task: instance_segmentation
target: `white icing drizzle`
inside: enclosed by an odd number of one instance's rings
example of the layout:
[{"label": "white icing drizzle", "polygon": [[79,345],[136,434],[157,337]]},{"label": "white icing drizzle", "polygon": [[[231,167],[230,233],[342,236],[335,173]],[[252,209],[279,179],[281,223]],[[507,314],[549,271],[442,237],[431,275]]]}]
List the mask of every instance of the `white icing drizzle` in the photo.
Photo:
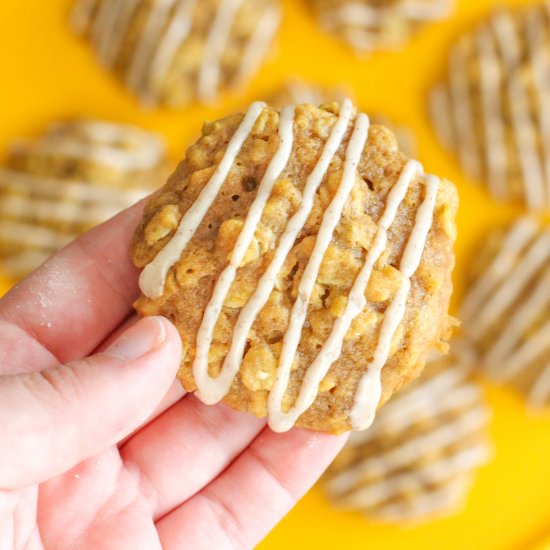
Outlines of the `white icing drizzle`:
[{"label": "white icing drizzle", "polygon": [[444,84],[439,84],[430,91],[429,102],[430,117],[436,128],[437,135],[446,147],[455,148],[456,140],[454,133],[454,128],[451,119],[451,109],[449,95],[447,88]]},{"label": "white icing drizzle", "polygon": [[532,242],[512,273],[507,276],[498,288],[494,288],[489,299],[475,317],[470,320],[468,330],[479,338],[483,336],[525,289],[541,267],[550,257],[550,233],[543,233]]},{"label": "white icing drizzle", "polygon": [[[550,207],[550,109],[548,103],[550,91],[547,75],[550,64],[550,57],[547,46],[548,42],[547,31],[540,14],[534,8],[526,12],[525,32],[533,81],[533,90],[535,94],[538,110],[536,114],[537,118],[537,130],[539,131],[542,143],[542,149],[541,153],[546,185],[545,193],[546,199],[545,205]],[[550,17],[550,5],[546,1],[543,5],[547,21]]]},{"label": "white icing drizzle", "polygon": [[149,86],[143,92],[146,98],[153,102],[158,100],[161,84],[169,71],[177,53],[178,49],[184,42],[188,36],[192,27],[194,10],[196,6],[197,0],[179,0],[176,10],[170,22],[168,27],[161,37],[157,45],[157,49],[153,56],[150,67]]},{"label": "white icing drizzle", "polygon": [[117,189],[99,182],[92,185],[83,181],[63,180],[62,184],[58,179],[48,178],[6,168],[0,168],[0,188],[6,187],[25,196],[40,197],[51,199],[66,199],[86,204],[103,203],[125,207],[135,203],[149,194],[151,190],[134,188],[128,189]]},{"label": "white icing drizzle", "polygon": [[[137,36],[124,76],[127,85],[148,105],[155,104],[159,101],[166,78],[182,45],[191,33],[197,0],[154,0],[148,6],[143,28]],[[87,1],[81,0],[72,12],[72,25],[76,32],[83,33],[88,29],[99,60],[111,69],[117,63],[126,38],[139,10],[146,3],[142,0]],[[211,24],[208,30],[202,58],[198,71],[198,95],[200,100],[207,102],[213,99],[217,94],[221,78],[221,67],[225,50],[230,40],[233,28],[245,0],[220,0],[219,5],[215,6]],[[271,42],[280,22],[280,10],[277,5],[269,3],[261,14],[242,54],[235,81],[246,79],[257,69]]]},{"label": "white icing drizzle", "polygon": [[267,8],[265,12],[261,17],[242,55],[237,80],[242,81],[248,80],[252,75],[256,73],[260,66],[262,61],[266,55],[281,21],[282,16],[281,11],[277,6],[274,5]]},{"label": "white icing drizzle", "polygon": [[[110,184],[99,181],[77,181],[54,177],[46,177],[16,169],[0,168],[0,215],[2,222],[0,229],[0,242],[3,250],[2,267],[12,275],[19,276],[27,273],[43,261],[46,256],[65,245],[79,234],[84,226],[89,227],[102,222],[149,194],[151,189],[132,186],[117,188]],[[146,150],[147,163],[155,157],[157,169],[162,166],[164,151],[161,140],[132,126],[120,125],[91,121],[53,124],[42,137],[34,142],[20,142],[14,149],[17,154],[33,159],[46,155],[62,164],[64,156],[97,164],[99,160],[106,160],[104,151],[109,150],[108,159],[117,158],[117,167],[133,174],[141,162],[139,158],[141,150]],[[94,152],[99,149],[100,155]]]},{"label": "white icing drizzle", "polygon": [[289,411],[283,412],[282,403],[289,381],[292,364],[297,350],[308,309],[309,302],[318,276],[323,258],[332,239],[334,231],[341,218],[345,204],[356,182],[357,169],[368,137],[369,119],[365,114],[359,114],[356,120],[355,128],[348,144],[342,178],[338,190],[324,214],[314,247],[299,284],[297,297],[291,311],[289,326],[284,338],[275,380],[269,396],[268,404],[269,416],[269,426],[275,431],[286,431],[292,427],[300,415],[311,406],[317,396],[319,385],[333,362],[329,360],[330,350],[323,350],[307,370],[296,402]]},{"label": "white icing drizzle", "polygon": [[212,101],[217,94],[220,79],[221,65],[221,60],[230,35],[231,30],[237,16],[239,10],[244,0],[221,0],[218,10],[215,16],[206,41],[202,63],[199,70],[198,81],[198,96],[201,101],[206,102]]},{"label": "white icing drizzle", "polygon": [[401,260],[400,269],[402,276],[402,281],[396,295],[387,309],[380,330],[379,340],[372,360],[369,364],[367,373],[361,378],[356,395],[355,402],[350,415],[353,428],[357,430],[365,429],[372,423],[381,395],[381,370],[388,359],[392,339],[405,313],[407,298],[410,290],[411,280],[420,262],[429,231],[433,220],[433,212],[439,184],[439,179],[433,176],[426,176],[426,197],[417,212],[416,220]]},{"label": "white icing drizzle", "polygon": [[469,307],[463,308],[465,325],[474,341],[479,343],[484,368],[495,380],[516,382],[522,389],[526,389],[529,403],[537,407],[546,403],[550,395],[548,367],[545,360],[550,348],[550,321],[547,314],[550,303],[550,231],[540,229],[532,218],[525,218],[513,225],[500,244],[500,251],[477,282],[467,297]]},{"label": "white icing drizzle", "polygon": [[492,293],[497,285],[506,277],[513,267],[519,255],[524,248],[534,237],[537,231],[537,223],[533,218],[527,217],[521,219],[513,225],[506,235],[499,252],[495,257],[491,264],[487,269],[483,277],[479,278],[469,291],[464,300],[461,307],[461,318],[466,319],[470,319],[477,315],[481,305]]},{"label": "white icing drizzle", "polygon": [[[549,39],[547,30],[550,6],[545,4],[530,6],[516,16],[510,9],[501,9],[478,28],[473,36],[465,36],[453,48],[450,55],[448,81],[450,92],[448,98],[444,88],[438,86],[431,95],[431,113],[438,135],[458,152],[461,165],[473,177],[487,179],[490,192],[496,199],[507,200],[518,195],[516,179],[521,181],[519,192],[530,210],[550,207],[550,109],[548,105],[550,86],[547,77],[550,60],[548,49]],[[450,124],[445,109],[441,109],[444,101],[449,103],[454,116]],[[474,119],[479,116],[481,124],[480,143],[478,143]],[[478,70],[473,77],[470,67],[475,63]],[[451,131],[456,135],[456,139],[448,140]]]},{"label": "white icing drizzle", "polygon": [[[306,318],[309,302],[322,262],[351,191],[356,182],[356,173],[368,136],[369,122],[366,115],[359,114],[347,146],[340,185],[323,216],[313,250],[299,284],[298,296],[292,308],[289,326],[285,335],[273,386],[268,399],[268,418],[270,427],[275,431],[285,431],[291,428],[301,414],[311,406],[317,396],[319,384],[341,352],[345,336],[353,320],[366,306],[365,292],[373,269],[386,248],[389,230],[412,182],[422,174],[422,167],[417,161],[409,161],[387,196],[387,200],[372,247],[366,255],[365,262],[350,291],[345,310],[335,321],[332,331],[320,352],[306,371],[296,402],[289,411],[283,412],[282,403]],[[327,174],[330,164],[342,143],[354,111],[351,101],[345,99],[315,167],[305,182],[300,205],[288,222],[268,266],[260,279],[256,290],[240,312],[234,328],[230,347],[219,374],[213,379],[208,372],[208,359],[215,326],[238,269],[251,242],[274,184],[285,169],[292,150],[292,130],[295,108],[287,107],[281,113],[279,131],[280,144],[263,178],[230,258],[229,264],[218,278],[198,331],[193,371],[199,399],[208,404],[217,403],[227,394],[240,367],[249,333],[256,318],[267,302],[286,259],[313,208],[316,192]],[[380,397],[380,372],[388,358],[391,340],[404,315],[412,278],[420,262],[431,226],[439,180],[432,176],[424,176],[425,196],[417,211],[416,219],[401,259],[402,282],[394,299],[387,309],[381,327],[376,351],[367,373],[361,381],[352,413],[353,428],[363,428],[371,421]],[[265,104],[255,103],[251,107],[230,142],[221,163],[194,203],[183,217],[173,238],[145,268],[140,278],[140,287],[147,298],[161,297],[169,269],[178,261],[222,187],[232,166]]]},{"label": "white icing drizzle", "polygon": [[469,435],[474,434],[484,429],[488,420],[488,414],[485,407],[478,406],[469,410],[438,428],[406,441],[402,444],[380,455],[372,456],[337,474],[330,482],[333,487],[338,487],[339,491],[343,492],[351,490],[363,479],[374,473],[383,478],[422,459],[427,454],[431,454],[442,451]]},{"label": "white icing drizzle", "polygon": [[254,234],[274,185],[287,165],[292,150],[293,138],[294,107],[287,107],[282,110],[280,118],[279,135],[280,144],[260,184],[256,197],[251,205],[243,227],[231,255],[230,262],[218,279],[209,302],[205,309],[203,319],[197,335],[197,350],[193,370],[198,389],[198,396],[207,403],[220,401],[223,395],[215,391],[209,391],[214,387],[223,387],[222,392],[226,394],[235,374],[231,370],[224,367],[216,379],[212,379],[208,374],[208,355],[212,340],[215,326],[225,299],[236,276],[237,271],[252,241]]},{"label": "white icing drizzle", "polygon": [[144,28],[134,49],[130,63],[127,70],[126,81],[128,87],[141,95],[142,89],[143,83],[146,77],[146,72],[153,56],[158,47],[158,42],[160,38],[176,0],[156,0],[151,7],[151,11]]},{"label": "white icing drizzle", "polygon": [[357,2],[351,3],[344,3],[340,6],[322,10],[319,16],[321,24],[329,31],[344,30],[346,39],[356,50],[365,51],[372,50],[376,47],[387,48],[397,47],[396,38],[392,33],[393,21],[400,20],[416,23],[440,20],[448,16],[451,11],[453,3],[447,0],[432,0],[428,2],[405,1],[389,6],[383,5],[369,5]]},{"label": "white icing drizzle", "polygon": [[161,296],[169,269],[176,263],[199,226],[204,216],[215,199],[244,143],[252,130],[265,105],[261,102],[255,102],[250,107],[229,143],[223,158],[208,183],[203,189],[195,202],[183,217],[176,232],[171,240],[158,254],[153,261],[146,266],[140,277],[140,288],[145,295],[151,298],[156,298]]},{"label": "white icing drizzle", "polygon": [[224,362],[220,376],[211,382],[204,372],[199,371],[198,362],[194,366],[194,374],[199,390],[199,396],[205,403],[210,404],[218,402],[229,391],[231,382],[239,370],[250,329],[257,316],[266,303],[275,285],[276,278],[286,259],[300,231],[304,226],[313,206],[315,194],[320,185],[333,158],[341,143],[353,112],[353,105],[348,99],[342,105],[338,119],[333,127],[319,159],[314,169],[308,178],[302,194],[302,201],[298,209],[289,221],[281,238],[272,260],[265,272],[259,280],[257,289],[240,313],[234,331],[230,349]]},{"label": "white icing drizzle", "polygon": [[479,57],[480,83],[480,96],[484,129],[486,166],[488,174],[488,181],[491,192],[498,199],[503,199],[508,195],[505,187],[507,164],[506,137],[501,102],[501,71],[492,34],[485,28],[481,28],[477,34],[477,45]]},{"label": "white icing drizzle", "polygon": [[469,83],[464,77],[468,70],[467,65],[468,42],[463,38],[451,52],[448,75],[451,103],[453,107],[454,123],[460,160],[465,169],[475,177],[480,177],[479,160],[476,151],[475,135],[476,135],[470,95]]},{"label": "white icing drizzle", "polygon": [[506,12],[500,12],[492,20],[493,27],[508,74],[507,87],[508,98],[514,135],[525,187],[526,200],[529,207],[533,209],[539,208],[546,202],[544,177],[540,159],[536,146],[537,132],[532,120],[529,105],[528,93],[516,70],[520,60],[520,47],[512,18]]},{"label": "white icing drizzle", "polygon": [[[417,496],[409,505],[416,511],[416,515],[424,515],[450,505],[458,497],[452,489],[455,481],[459,482],[460,494],[464,488],[464,482],[468,483],[469,478],[455,479],[486,463],[490,456],[490,452],[487,445],[479,444],[470,448],[464,449],[448,457],[418,468],[415,472],[404,472],[368,485],[353,489],[346,486],[342,486],[335,479],[333,484],[328,483],[328,488],[339,507],[360,508],[371,508],[397,498],[412,487],[427,486],[438,484],[445,484],[442,488],[435,492],[431,491]],[[374,515],[385,514],[391,505],[387,505],[373,511]],[[450,497],[448,501],[440,502],[440,492]],[[428,510],[424,505],[428,503],[434,503]]]}]

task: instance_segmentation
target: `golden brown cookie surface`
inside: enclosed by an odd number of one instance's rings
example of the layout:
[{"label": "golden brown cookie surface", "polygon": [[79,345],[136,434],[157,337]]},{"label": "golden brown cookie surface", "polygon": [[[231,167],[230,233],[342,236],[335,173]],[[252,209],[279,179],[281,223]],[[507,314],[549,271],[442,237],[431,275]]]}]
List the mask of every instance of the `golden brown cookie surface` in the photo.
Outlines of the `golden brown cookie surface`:
[{"label": "golden brown cookie surface", "polygon": [[336,506],[344,508],[363,511],[369,518],[385,522],[423,521],[453,511],[462,504],[470,486],[475,469],[486,462],[490,455],[487,431],[489,413],[479,389],[470,376],[474,361],[473,352],[461,342],[452,346],[451,354],[443,358],[429,360],[423,375],[400,391],[379,413],[371,428],[365,432],[353,434],[346,446],[325,475],[325,489]]},{"label": "golden brown cookie surface", "polygon": [[281,17],[279,0],[76,0],[72,15],[71,25],[76,32],[88,38],[98,59],[103,66],[113,71],[145,105],[183,106],[196,99],[206,102],[216,99],[221,89],[240,85],[254,75],[271,47]]},{"label": "golden brown cookie surface", "polygon": [[162,182],[168,171],[164,144],[158,136],[128,125],[82,120],[53,124],[38,139],[14,143],[5,165],[0,170],[0,264],[5,273],[16,278],[28,274],[47,257],[83,232],[143,198]]},{"label": "golden brown cookie surface", "polygon": [[469,176],[485,183],[496,200],[522,202],[531,210],[549,209],[550,205],[550,165],[548,161],[550,146],[550,132],[548,103],[549,85],[547,75],[550,70],[550,6],[546,3],[540,2],[517,8],[501,8],[460,37],[450,50],[445,77],[433,90],[430,99],[433,123],[442,142],[457,155],[463,169]]},{"label": "golden brown cookie surface", "polygon": [[509,227],[493,231],[476,250],[469,274],[468,290],[463,303],[461,313],[464,329],[476,344],[485,371],[496,381],[510,384],[522,392],[532,407],[547,407],[550,403],[550,370],[548,359],[550,348],[550,229],[539,225],[533,218],[522,218]]},{"label": "golden brown cookie surface", "polygon": [[268,418],[273,429],[282,430],[294,425],[334,432],[367,425],[380,401],[384,403],[401,384],[421,372],[427,352],[447,339],[450,323],[447,313],[454,256],[456,193],[451,183],[424,174],[419,163],[407,160],[399,151],[394,137],[385,127],[369,126],[367,116],[356,114],[350,101],[318,108],[310,105],[284,108],[281,113],[256,103],[246,113],[205,125],[201,139],[187,151],[186,157],[160,194],[150,202],[135,236],[133,255],[136,266],[145,268],[140,280],[144,294],[135,305],[140,315],[165,315],[175,323],[182,336],[185,353],[179,375],[185,387],[211,404],[222,399],[229,405]]}]

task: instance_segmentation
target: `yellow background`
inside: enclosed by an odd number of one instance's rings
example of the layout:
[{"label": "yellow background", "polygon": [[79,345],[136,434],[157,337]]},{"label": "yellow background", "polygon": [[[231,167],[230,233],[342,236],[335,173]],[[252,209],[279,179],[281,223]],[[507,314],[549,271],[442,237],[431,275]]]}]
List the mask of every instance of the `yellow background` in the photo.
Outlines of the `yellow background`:
[{"label": "yellow background", "polygon": [[[213,119],[272,89],[288,75],[295,75],[325,83],[347,83],[365,110],[383,112],[413,128],[419,141],[419,155],[427,170],[449,177],[458,184],[461,196],[461,208],[459,216],[458,268],[456,274],[458,297],[462,271],[477,241],[487,228],[517,215],[521,209],[495,204],[481,188],[461,174],[454,159],[439,146],[429,126],[425,105],[427,89],[443,68],[447,44],[462,30],[491,9],[492,0],[460,0],[454,19],[422,30],[403,52],[379,54],[363,60],[356,59],[346,47],[319,31],[301,0],[286,0],[284,21],[276,52],[244,96],[233,94],[211,108],[196,106],[180,111],[143,112],[128,94],[96,64],[87,45],[71,35],[65,24],[70,0],[0,0],[0,157],[4,154],[12,138],[36,135],[49,121],[79,115],[134,122],[164,133],[175,161],[182,156],[186,144],[197,134],[204,119]],[[493,413],[491,428],[495,450],[493,461],[480,472],[465,510],[457,515],[421,526],[393,527],[371,524],[359,514],[333,511],[318,488],[312,491],[267,539],[260,547],[264,550],[284,548],[409,549],[465,549],[472,550],[550,548],[550,414],[534,415],[526,412],[519,398],[510,392],[485,385]],[[523,4],[522,0],[505,3]]]}]

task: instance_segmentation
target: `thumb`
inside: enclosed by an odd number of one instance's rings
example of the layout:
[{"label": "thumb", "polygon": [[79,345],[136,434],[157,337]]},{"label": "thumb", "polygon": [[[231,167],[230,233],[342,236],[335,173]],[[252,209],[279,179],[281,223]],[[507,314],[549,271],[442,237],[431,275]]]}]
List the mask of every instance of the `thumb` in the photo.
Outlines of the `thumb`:
[{"label": "thumb", "polygon": [[149,317],[140,321],[122,334],[103,352],[88,358],[57,367],[19,376],[0,377],[0,489],[11,490],[42,482],[66,471],[82,461],[115,444],[134,430],[150,415],[169,389],[180,363],[181,353],[181,339],[174,326],[166,319],[159,317]]}]

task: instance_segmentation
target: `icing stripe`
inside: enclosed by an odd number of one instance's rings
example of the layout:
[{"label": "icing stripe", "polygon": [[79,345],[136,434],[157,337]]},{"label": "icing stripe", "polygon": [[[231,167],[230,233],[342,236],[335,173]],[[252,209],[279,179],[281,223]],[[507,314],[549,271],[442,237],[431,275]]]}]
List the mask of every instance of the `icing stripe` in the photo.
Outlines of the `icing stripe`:
[{"label": "icing stripe", "polygon": [[542,373],[533,385],[528,395],[528,401],[529,405],[535,408],[539,408],[545,406],[550,396],[550,365],[548,365],[543,369]]},{"label": "icing stripe", "polygon": [[482,303],[492,294],[495,288],[506,277],[513,267],[520,253],[529,242],[535,237],[538,227],[536,221],[532,218],[521,218],[510,230],[505,237],[500,250],[486,271],[483,277],[480,278],[469,291],[463,302],[461,309],[461,318],[470,319],[477,315]]},{"label": "icing stripe", "polygon": [[265,105],[261,102],[255,102],[251,106],[228,144],[224,157],[216,169],[212,177],[203,189],[194,203],[183,217],[175,234],[171,240],[158,254],[153,261],[146,266],[140,275],[140,288],[145,295],[151,298],[157,298],[161,296],[169,269],[177,262],[189,242],[195,233],[226,179],[233,164],[240,151],[242,146],[252,130]]},{"label": "icing stripe", "polygon": [[[140,200],[149,194],[151,190],[143,189],[118,189],[111,187],[107,184],[95,183],[92,186],[89,182],[66,180],[60,180],[53,178],[48,178],[0,167],[0,189],[5,188],[23,194],[52,199],[65,199],[86,204],[103,203],[116,205],[122,207],[129,206]],[[28,201],[30,197],[26,197]]]},{"label": "icing stripe", "polygon": [[417,212],[416,220],[403,254],[400,265],[400,269],[403,278],[400,288],[385,313],[380,332],[378,343],[372,360],[368,366],[368,370],[361,379],[350,416],[354,430],[365,429],[373,422],[376,408],[381,398],[381,371],[388,358],[392,339],[405,314],[406,304],[411,284],[411,279],[418,268],[433,219],[433,212],[439,186],[439,179],[432,176],[426,176],[426,197]]},{"label": "icing stripe", "polygon": [[380,477],[388,476],[393,472],[412,464],[421,459],[428,453],[435,453],[455,444],[460,438],[481,430],[487,425],[488,415],[484,407],[480,406],[466,412],[455,419],[434,430],[407,441],[401,445],[379,456],[372,456],[335,476],[332,481],[333,486],[337,485],[341,491],[351,490],[363,477],[367,477],[370,472],[376,472]]},{"label": "icing stripe", "polygon": [[550,233],[545,233],[536,238],[517,265],[513,272],[506,277],[500,287],[494,288],[488,301],[477,315],[469,321],[469,330],[479,338],[483,336],[508,308],[521,294],[543,264],[550,256]]},{"label": "icing stripe", "polygon": [[134,49],[130,63],[127,70],[126,78],[126,82],[129,88],[140,94],[143,92],[142,88],[146,73],[156,49],[158,48],[158,42],[160,38],[176,0],[156,0],[151,8],[149,16],[145,26]]},{"label": "icing stripe", "polygon": [[299,284],[297,297],[291,311],[289,326],[284,338],[274,384],[270,392],[268,401],[269,417],[269,425],[273,431],[286,431],[292,427],[300,415],[311,406],[317,396],[319,386],[332,362],[316,360],[306,371],[298,397],[293,407],[287,412],[282,412],[282,401],[288,386],[292,363],[296,353],[306,318],[310,299],[320,270],[322,261],[332,239],[334,231],[341,218],[345,204],[356,182],[357,170],[368,137],[369,121],[367,115],[361,114],[356,119],[355,128],[348,144],[342,178],[338,190],[323,216],[314,247]]},{"label": "icing stripe", "polygon": [[[294,107],[286,107],[281,111],[279,131],[279,148],[273,157],[262,180],[231,255],[230,263],[221,274],[214,288],[212,296],[205,310],[202,322],[197,337],[196,355],[193,370],[199,393],[199,397],[206,403],[214,403],[220,400],[230,387],[234,374],[231,370],[224,368],[216,379],[212,379],[208,374],[208,357],[215,326],[225,299],[236,276],[237,271],[253,239],[264,208],[271,194],[274,185],[280,177],[288,162],[292,150],[293,140]],[[223,395],[214,389],[221,386]]]},{"label": "icing stripe", "polygon": [[241,63],[239,69],[238,81],[245,81],[258,71],[263,60],[266,55],[278,28],[282,17],[280,9],[275,6],[269,6],[261,17],[241,57]]},{"label": "icing stripe", "polygon": [[546,202],[544,178],[539,156],[536,147],[536,130],[533,124],[529,107],[528,93],[515,69],[520,61],[520,48],[513,21],[508,14],[501,12],[492,19],[492,24],[502,56],[508,71],[508,79],[506,88],[512,121],[513,132],[525,185],[526,200],[529,207],[534,209],[539,208]]},{"label": "icing stripe", "polygon": [[486,28],[481,28],[477,35],[477,44],[479,56],[480,84],[480,96],[482,107],[483,126],[484,128],[486,165],[490,190],[497,199],[504,199],[508,193],[505,187],[507,172],[506,136],[500,97],[502,83],[500,66],[493,38]]},{"label": "icing stripe", "polygon": [[81,34],[85,32],[92,18],[94,10],[96,9],[99,0],[78,0],[74,5],[70,15],[69,25],[76,33]]},{"label": "icing stripe", "polygon": [[224,50],[229,39],[231,30],[237,16],[239,10],[244,0],[221,0],[219,7],[214,19],[206,41],[202,63],[199,70],[198,81],[198,96],[201,101],[206,102],[212,101],[215,97],[217,93],[219,85],[221,73],[221,60],[224,54]]},{"label": "icing stripe", "polygon": [[[302,194],[302,201],[298,209],[289,221],[281,238],[270,265],[260,279],[256,291],[241,311],[235,326],[231,346],[223,365],[222,370],[223,375],[212,381],[208,380],[201,372],[193,370],[199,391],[199,397],[207,404],[215,403],[222,399],[229,389],[230,384],[238,371],[243,357],[248,335],[254,321],[259,313],[266,303],[274,287],[277,276],[295,242],[297,236],[305,224],[313,205],[315,194],[325,175],[332,159],[336,153],[341,143],[353,112],[353,104],[347,99],[342,105],[338,119],[333,127],[319,159],[314,169],[308,178]],[[204,383],[199,383],[202,378]]]}]

